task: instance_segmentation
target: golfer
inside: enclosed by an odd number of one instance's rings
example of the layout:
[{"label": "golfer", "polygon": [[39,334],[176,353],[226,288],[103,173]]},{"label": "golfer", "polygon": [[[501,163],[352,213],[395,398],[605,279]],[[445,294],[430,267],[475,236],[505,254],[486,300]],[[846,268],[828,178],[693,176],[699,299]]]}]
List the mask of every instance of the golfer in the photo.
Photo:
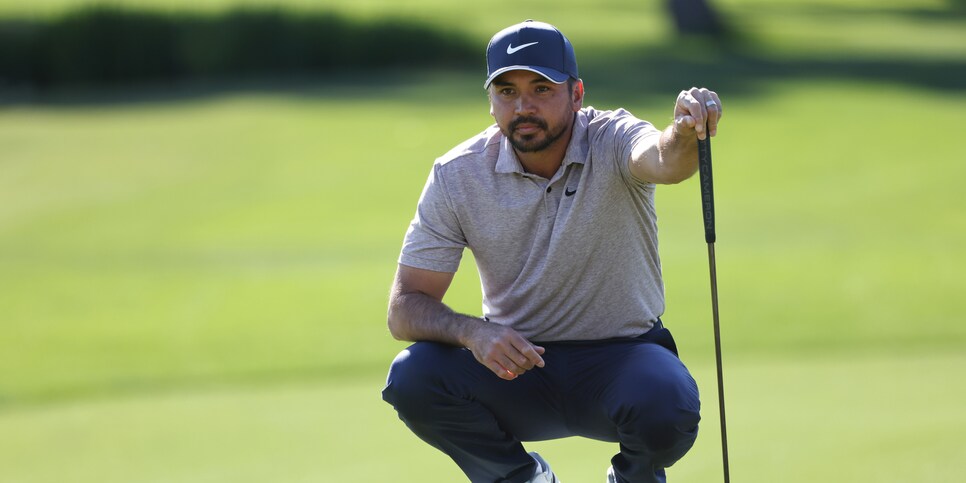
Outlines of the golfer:
[{"label": "golfer", "polygon": [[[603,111],[583,106],[584,92],[571,42],[552,25],[529,20],[497,32],[488,45],[486,88],[495,125],[459,145],[435,161],[405,237],[389,300],[388,325],[394,338],[415,342],[393,360],[383,397],[418,437],[448,455],[472,482],[559,482],[545,459],[527,452],[521,442],[580,436],[620,444],[607,472],[607,482],[665,482],[665,470],[693,447],[700,417],[697,385],[677,356],[675,344],[660,318],[665,309],[654,200],[655,184],[674,184],[692,176],[698,167],[696,139],[715,134],[722,111],[717,93],[696,87],[678,94],[671,125],[662,131],[624,110]],[[466,247],[472,251],[478,266],[483,296],[482,316],[458,314],[442,302]]]}]

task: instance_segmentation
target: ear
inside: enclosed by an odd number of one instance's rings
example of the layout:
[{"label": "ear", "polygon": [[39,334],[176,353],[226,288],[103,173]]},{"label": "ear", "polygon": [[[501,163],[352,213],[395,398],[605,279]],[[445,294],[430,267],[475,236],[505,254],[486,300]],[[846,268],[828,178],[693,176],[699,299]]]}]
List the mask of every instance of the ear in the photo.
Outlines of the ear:
[{"label": "ear", "polygon": [[582,80],[579,79],[575,82],[572,94],[573,105],[573,109],[575,112],[580,110],[582,107],[584,96],[584,85]]}]

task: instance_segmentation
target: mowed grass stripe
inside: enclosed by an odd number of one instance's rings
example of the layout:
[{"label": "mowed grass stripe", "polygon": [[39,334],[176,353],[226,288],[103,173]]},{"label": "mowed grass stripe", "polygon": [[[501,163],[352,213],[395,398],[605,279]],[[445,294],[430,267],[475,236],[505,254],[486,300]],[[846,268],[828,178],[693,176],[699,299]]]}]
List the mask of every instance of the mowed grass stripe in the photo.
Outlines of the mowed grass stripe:
[{"label": "mowed grass stripe", "polygon": [[[69,481],[80,483],[144,482],[379,481],[460,481],[463,477],[445,456],[419,441],[396,418],[391,408],[380,400],[381,377],[365,376],[342,384],[298,383],[256,387],[219,386],[195,391],[148,394],[24,408],[0,415],[0,479],[22,483]],[[966,430],[966,419],[958,404],[966,394],[964,384],[948,379],[966,369],[966,360],[961,353],[921,357],[830,357],[818,362],[813,358],[730,358],[726,373],[732,476],[740,481],[805,483],[828,478],[830,473],[845,481],[955,481],[966,469],[966,455],[961,436]],[[720,454],[712,363],[691,364],[701,389],[704,405],[701,434],[693,451],[668,471],[671,478],[680,483],[713,481],[720,478]],[[617,446],[579,438],[528,444],[551,461],[558,476],[575,481],[598,481]]]},{"label": "mowed grass stripe", "polygon": [[[10,110],[0,115],[0,124],[13,127],[2,135],[25,147],[4,160],[0,182],[5,200],[0,225],[0,281],[5,331],[0,394],[4,400],[119,390],[183,377],[189,380],[292,371],[299,373],[340,372],[362,360],[374,360],[374,348],[386,346],[384,299],[400,242],[433,155],[410,153],[425,148],[416,131],[403,129],[410,119],[415,126],[434,113],[397,101],[264,98],[241,96],[207,103],[91,109],[37,109]],[[419,170],[402,169],[413,157],[423,160]],[[362,112],[380,112],[380,123]],[[377,343],[346,344],[347,339]]]}]

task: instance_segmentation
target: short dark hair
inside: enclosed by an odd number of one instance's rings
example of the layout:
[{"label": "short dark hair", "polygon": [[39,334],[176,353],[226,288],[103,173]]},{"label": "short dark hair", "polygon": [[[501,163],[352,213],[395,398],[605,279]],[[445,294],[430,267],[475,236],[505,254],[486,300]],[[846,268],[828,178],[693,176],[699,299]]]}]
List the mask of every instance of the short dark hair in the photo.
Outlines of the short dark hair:
[{"label": "short dark hair", "polygon": [[573,91],[574,87],[580,80],[576,78],[572,77],[568,78],[567,83],[568,91],[571,92]]}]

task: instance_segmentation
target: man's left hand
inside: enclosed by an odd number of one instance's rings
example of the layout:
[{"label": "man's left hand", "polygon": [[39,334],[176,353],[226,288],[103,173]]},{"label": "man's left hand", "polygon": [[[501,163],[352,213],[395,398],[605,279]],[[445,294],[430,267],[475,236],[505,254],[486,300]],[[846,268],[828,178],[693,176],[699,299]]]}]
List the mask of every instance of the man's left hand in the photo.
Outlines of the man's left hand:
[{"label": "man's left hand", "polygon": [[722,106],[718,95],[713,91],[703,88],[693,87],[689,90],[681,91],[676,100],[674,112],[674,129],[676,134],[683,135],[695,134],[697,138],[702,140],[706,138],[708,134],[715,137],[717,130],[717,126],[722,116]]}]

